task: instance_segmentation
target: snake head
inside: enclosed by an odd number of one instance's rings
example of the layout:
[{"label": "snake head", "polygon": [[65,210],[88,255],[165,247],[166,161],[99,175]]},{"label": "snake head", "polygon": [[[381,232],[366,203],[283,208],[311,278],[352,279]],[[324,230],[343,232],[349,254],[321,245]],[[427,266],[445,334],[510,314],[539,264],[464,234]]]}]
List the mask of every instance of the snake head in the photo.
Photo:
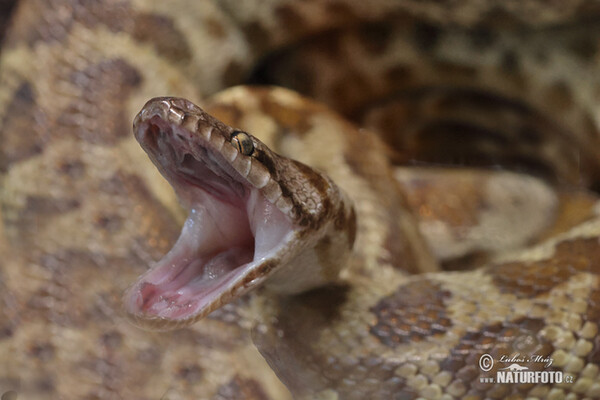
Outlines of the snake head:
[{"label": "snake head", "polygon": [[161,173],[173,187],[180,201],[190,211],[179,238],[171,250],[127,290],[124,297],[124,307],[135,323],[146,328],[170,329],[188,325],[266,282],[268,288],[279,292],[296,293],[322,284],[332,278],[344,261],[338,255],[350,252],[354,235],[334,234],[354,222],[354,212],[343,194],[328,177],[296,161],[277,155],[251,134],[229,127],[187,100],[174,98],[155,98],[148,102],[134,120],[134,135]]}]

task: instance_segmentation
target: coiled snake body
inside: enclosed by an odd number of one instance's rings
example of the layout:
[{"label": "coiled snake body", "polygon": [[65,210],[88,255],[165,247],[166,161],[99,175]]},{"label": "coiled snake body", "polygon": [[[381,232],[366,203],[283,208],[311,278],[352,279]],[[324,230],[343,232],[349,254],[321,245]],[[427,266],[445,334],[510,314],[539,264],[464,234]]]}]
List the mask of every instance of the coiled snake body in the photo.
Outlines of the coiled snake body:
[{"label": "coiled snake body", "polygon": [[[600,8],[591,0],[559,3],[464,1],[453,4],[384,1],[198,1],[105,1],[23,1],[17,4],[0,53],[0,97],[2,252],[0,275],[0,392],[14,391],[24,398],[101,399],[124,398],[281,399],[291,397],[333,399],[600,398],[600,293],[598,276],[600,221],[595,193],[600,179],[600,137],[598,128]],[[496,373],[512,368],[561,376],[561,382],[498,382]],[[286,86],[304,95],[276,86],[224,87],[246,82]],[[160,176],[137,145],[136,138],[167,181]]]}]

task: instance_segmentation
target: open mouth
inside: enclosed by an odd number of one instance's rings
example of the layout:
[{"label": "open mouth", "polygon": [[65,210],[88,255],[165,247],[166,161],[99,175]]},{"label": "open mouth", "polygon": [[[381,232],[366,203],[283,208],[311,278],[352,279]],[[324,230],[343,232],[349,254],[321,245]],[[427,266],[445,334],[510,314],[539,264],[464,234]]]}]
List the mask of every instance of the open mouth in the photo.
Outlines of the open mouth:
[{"label": "open mouth", "polygon": [[[261,283],[267,274],[263,269],[274,260],[294,235],[294,226],[287,216],[271,202],[233,166],[233,159],[247,156],[240,153],[232,155],[230,147],[236,151],[235,147],[221,139],[222,147],[228,146],[225,152],[211,141],[211,127],[195,133],[158,115],[144,117],[136,122],[135,131],[137,139],[161,172],[169,181],[189,213],[178,240],[171,250],[134,284],[125,294],[124,308],[139,321],[156,319],[180,322],[193,322]],[[212,136],[224,134],[213,131]]]}]

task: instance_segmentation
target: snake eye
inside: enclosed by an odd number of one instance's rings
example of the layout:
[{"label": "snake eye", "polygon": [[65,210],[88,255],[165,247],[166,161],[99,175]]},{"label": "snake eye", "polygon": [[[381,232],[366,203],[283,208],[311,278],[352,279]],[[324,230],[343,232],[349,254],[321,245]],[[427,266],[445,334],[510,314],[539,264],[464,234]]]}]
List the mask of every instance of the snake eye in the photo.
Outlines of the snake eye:
[{"label": "snake eye", "polygon": [[253,153],[254,149],[254,145],[252,140],[248,134],[242,131],[236,131],[232,133],[231,141],[240,152],[244,155],[249,156]]}]

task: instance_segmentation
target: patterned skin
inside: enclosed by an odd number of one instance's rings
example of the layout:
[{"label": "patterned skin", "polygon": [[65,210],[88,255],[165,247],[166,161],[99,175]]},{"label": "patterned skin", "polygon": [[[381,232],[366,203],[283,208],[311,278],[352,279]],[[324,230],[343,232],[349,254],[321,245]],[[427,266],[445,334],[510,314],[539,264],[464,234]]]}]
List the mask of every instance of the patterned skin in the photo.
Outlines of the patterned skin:
[{"label": "patterned skin", "polygon": [[[458,273],[434,272],[419,274],[427,265],[400,247],[390,247],[390,237],[399,239],[400,228],[389,222],[391,215],[377,214],[377,210],[392,210],[371,205],[389,198],[389,182],[375,180],[371,174],[380,174],[391,165],[373,165],[356,157],[370,158],[370,145],[378,145],[375,139],[364,140],[368,132],[341,126],[337,115],[315,112],[310,124],[297,117],[297,113],[312,106],[303,99],[285,91],[234,88],[220,94],[206,109],[235,126],[253,133],[253,124],[265,115],[277,115],[278,124],[265,127],[263,139],[286,154],[326,172],[354,201],[358,225],[353,255],[339,279],[329,285],[297,296],[265,295],[258,299],[262,322],[253,334],[255,343],[282,380],[297,398],[415,398],[514,397],[561,398],[569,394],[596,397],[600,388],[594,380],[598,373],[597,346],[597,303],[592,299],[596,296],[600,222],[596,196],[584,194],[577,206],[583,212],[575,226],[549,229],[562,233],[528,250],[506,252],[482,268]],[[573,376],[574,385],[513,385],[481,383],[478,358],[488,353],[498,361],[502,355],[526,354],[547,356],[555,360],[551,370],[562,371]],[[540,208],[547,197],[547,189],[509,179],[502,192],[522,191],[526,185]],[[448,225],[469,229],[462,213],[453,211],[450,200],[443,209]],[[481,205],[463,208],[490,211],[481,197],[475,202]],[[523,365],[533,370],[543,370],[543,364],[532,362]],[[340,159],[352,167],[352,178],[338,163]],[[436,178],[452,181],[452,176],[431,172]],[[285,103],[284,111],[273,113],[273,106]],[[338,160],[332,152],[341,148],[346,152]],[[453,171],[467,183],[475,178]],[[468,194],[470,184],[462,184],[460,194]],[[444,185],[434,180],[440,193],[445,193]],[[345,147],[331,145],[343,138]],[[417,197],[419,191],[409,191],[409,197]],[[500,184],[501,174],[490,181]],[[482,190],[485,174],[477,186]],[[422,200],[416,203],[427,206],[432,204]],[[491,373],[503,366],[497,363]],[[423,269],[412,270],[414,264]],[[498,238],[498,231],[490,236]]]},{"label": "patterned skin", "polygon": [[[466,398],[598,398],[600,294],[598,276],[600,221],[595,195],[571,186],[598,188],[600,140],[595,113],[598,102],[596,2],[583,0],[557,3],[460,1],[455,3],[327,1],[212,2],[70,1],[19,1],[0,54],[1,217],[0,392],[15,391],[24,398],[103,399],[136,398],[271,399],[300,398]],[[227,124],[225,131],[243,129],[273,151],[326,173],[354,205],[356,232],[353,250],[320,251],[328,261],[351,257],[315,283],[315,290],[279,284],[278,292],[266,290],[276,280],[263,269],[265,285],[244,296],[223,298],[222,306],[200,322],[169,332],[147,332],[132,325],[122,307],[125,290],[174,245],[185,216],[174,193],[131,136],[131,121],[149,98],[167,94],[188,98]],[[464,255],[453,248],[469,239],[464,228],[486,225],[482,214],[496,210],[524,224],[528,233],[505,249],[477,243],[465,251],[485,251],[485,267],[457,273],[443,272],[432,254]],[[507,187],[527,195],[500,197],[497,191],[473,190],[497,181],[494,174],[467,178],[455,187],[457,198],[472,199],[463,205],[434,203],[449,190],[433,178],[394,168],[414,161],[496,166],[533,173],[550,183],[511,173]],[[478,359],[485,352],[497,359],[504,354],[541,354],[555,360],[548,370],[562,371],[575,379],[571,385],[481,383]],[[283,84],[330,105],[352,120],[380,132],[383,141],[316,103],[281,89],[234,88],[209,99],[217,91],[248,80]],[[416,228],[431,221],[434,214],[452,238],[442,240]],[[351,231],[351,211],[344,206],[343,235]],[[549,239],[526,251],[513,249],[544,237]],[[506,207],[514,199],[541,206]],[[278,176],[293,181],[298,171]],[[449,251],[438,246],[439,241],[453,245]]]}]

